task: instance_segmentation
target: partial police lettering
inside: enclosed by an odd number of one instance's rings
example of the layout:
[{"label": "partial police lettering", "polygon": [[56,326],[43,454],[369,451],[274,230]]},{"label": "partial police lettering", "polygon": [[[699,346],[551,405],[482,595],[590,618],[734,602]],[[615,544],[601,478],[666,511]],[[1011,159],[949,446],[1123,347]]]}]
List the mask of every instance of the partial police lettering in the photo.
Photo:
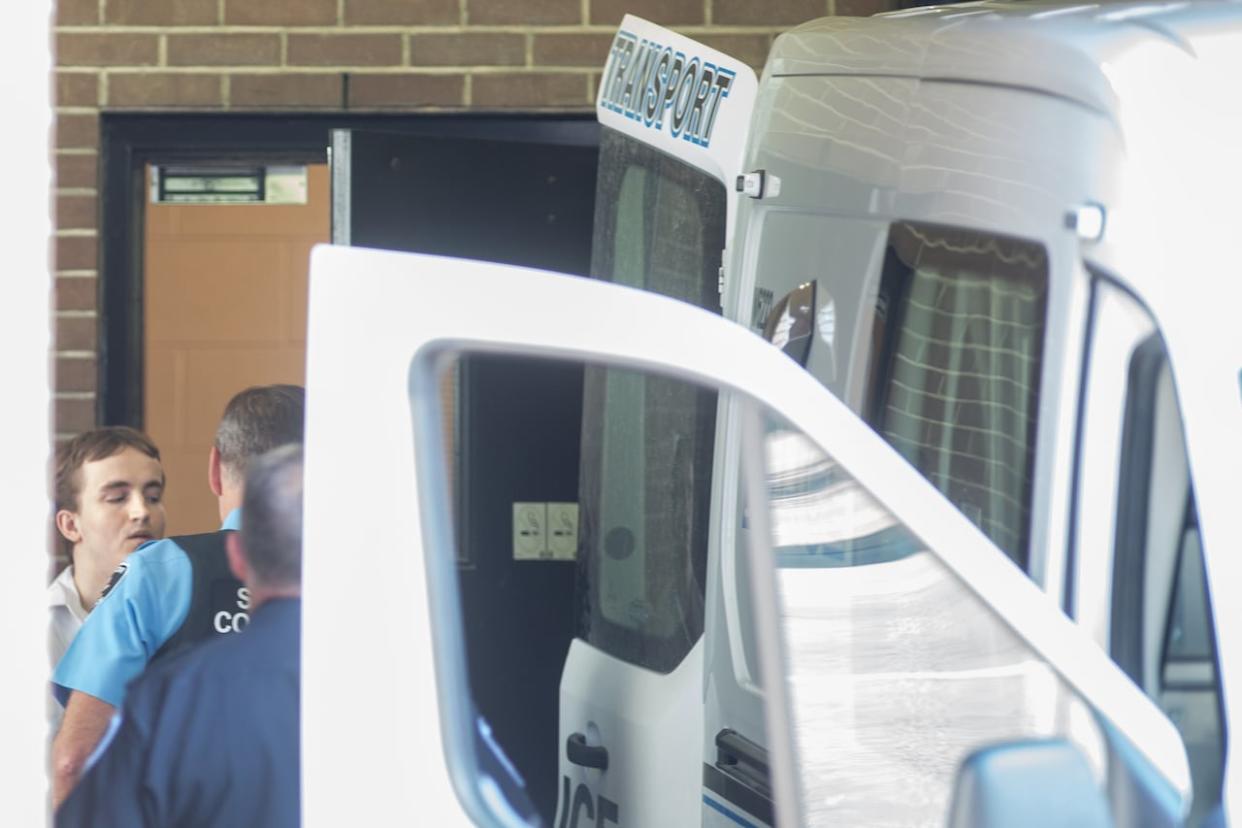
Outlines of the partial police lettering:
[{"label": "partial police lettering", "polygon": [[241,632],[249,622],[249,616],[247,611],[250,607],[250,598],[248,588],[243,586],[237,590],[237,606],[239,611],[233,612],[222,610],[216,613],[213,620],[213,625],[216,632],[220,634]]},{"label": "partial police lettering", "polygon": [[666,126],[670,135],[709,148],[717,113],[722,102],[729,94],[736,72],[647,39],[640,40],[632,33],[621,30],[616,34],[602,82],[601,105],[630,119],[640,121],[648,128],[663,131]]}]

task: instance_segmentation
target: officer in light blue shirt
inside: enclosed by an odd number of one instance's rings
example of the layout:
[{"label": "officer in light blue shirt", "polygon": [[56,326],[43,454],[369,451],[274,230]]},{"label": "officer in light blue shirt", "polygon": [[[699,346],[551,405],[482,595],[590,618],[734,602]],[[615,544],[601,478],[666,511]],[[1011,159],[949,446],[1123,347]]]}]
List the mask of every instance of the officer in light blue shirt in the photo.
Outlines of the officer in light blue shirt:
[{"label": "officer in light blue shirt", "polygon": [[[219,562],[225,533],[241,529],[241,510],[230,510],[219,532],[170,538],[145,544],[115,571],[99,605],[109,608],[92,624],[83,643],[69,648],[57,667],[53,679],[57,699],[66,704],[71,691],[85,692],[117,708],[122,702],[126,684],[143,671],[149,662],[165,657],[215,633],[239,632],[248,621],[248,597],[244,586],[226,570],[212,566]],[[198,591],[199,602],[195,602],[195,583],[209,587]]]},{"label": "officer in light blue shirt", "polygon": [[67,709],[53,744],[53,807],[67,796],[108,729],[111,718],[124,699],[126,685],[150,664],[203,640],[240,632],[249,621],[249,591],[229,570],[225,548],[225,535],[240,528],[240,513],[247,462],[280,445],[302,442],[305,391],[299,386],[277,385],[249,388],[234,396],[225,408],[210,455],[209,484],[217,498],[223,525],[219,532],[170,538],[139,547],[115,572],[106,591],[53,674],[54,691]]}]

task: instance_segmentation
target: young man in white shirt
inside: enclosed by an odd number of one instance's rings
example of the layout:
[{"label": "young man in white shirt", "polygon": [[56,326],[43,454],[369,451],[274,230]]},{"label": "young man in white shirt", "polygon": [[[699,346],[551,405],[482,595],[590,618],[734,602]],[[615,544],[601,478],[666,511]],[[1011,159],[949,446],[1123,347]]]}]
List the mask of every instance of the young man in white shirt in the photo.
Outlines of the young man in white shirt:
[{"label": "young man in white shirt", "polygon": [[56,665],[124,559],[142,543],[163,538],[166,524],[163,497],[165,478],[158,449],[146,435],[129,427],[105,427],[81,434],[58,448],[55,482],[56,528],[71,548],[71,563],[48,587],[50,617],[49,650],[52,668]]}]

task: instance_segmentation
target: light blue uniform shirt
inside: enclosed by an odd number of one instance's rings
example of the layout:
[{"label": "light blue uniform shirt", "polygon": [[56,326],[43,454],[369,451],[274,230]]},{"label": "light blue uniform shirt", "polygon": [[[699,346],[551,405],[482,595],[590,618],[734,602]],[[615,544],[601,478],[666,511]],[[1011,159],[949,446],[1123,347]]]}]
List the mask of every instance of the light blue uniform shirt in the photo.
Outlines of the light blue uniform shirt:
[{"label": "light blue uniform shirt", "polygon": [[[190,608],[193,585],[192,565],[184,550],[170,538],[146,543],[129,556],[123,564],[124,570],[105,597],[98,602],[55,670],[53,679],[55,697],[65,704],[71,691],[81,691],[119,708],[128,682],[141,673],[149,661],[183,624]],[[241,511],[235,508],[226,518],[221,530],[239,530],[241,525]]]}]

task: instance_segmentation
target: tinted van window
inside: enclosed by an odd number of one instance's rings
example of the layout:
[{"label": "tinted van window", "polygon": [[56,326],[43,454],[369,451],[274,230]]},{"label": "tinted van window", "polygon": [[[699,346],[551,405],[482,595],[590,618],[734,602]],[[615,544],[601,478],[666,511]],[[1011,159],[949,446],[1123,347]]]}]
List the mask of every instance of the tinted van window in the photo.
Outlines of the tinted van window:
[{"label": "tinted van window", "polygon": [[[580,483],[580,544],[578,588],[578,636],[617,658],[663,673],[675,668],[702,634],[704,587],[716,405],[716,394],[670,380],[603,368],[586,369]],[[723,185],[699,171],[607,129],[603,130],[592,265],[593,277],[650,290],[719,312],[717,281],[724,241],[725,193]],[[645,320],[635,319],[633,335],[641,337]]]},{"label": "tinted van window", "polygon": [[1047,254],[1041,244],[971,231],[904,222],[891,226],[876,312],[878,347],[871,372],[869,417],[874,427],[1021,567],[1026,563],[1048,276]]}]

